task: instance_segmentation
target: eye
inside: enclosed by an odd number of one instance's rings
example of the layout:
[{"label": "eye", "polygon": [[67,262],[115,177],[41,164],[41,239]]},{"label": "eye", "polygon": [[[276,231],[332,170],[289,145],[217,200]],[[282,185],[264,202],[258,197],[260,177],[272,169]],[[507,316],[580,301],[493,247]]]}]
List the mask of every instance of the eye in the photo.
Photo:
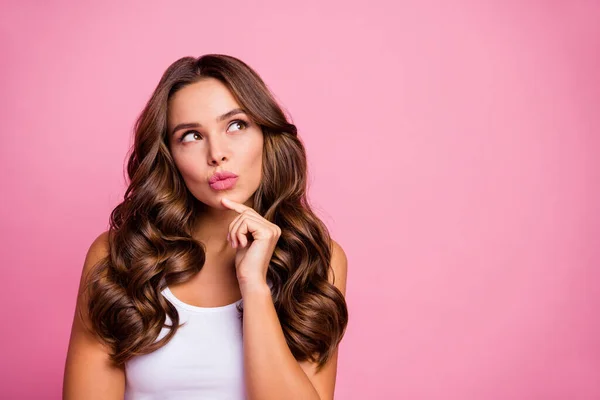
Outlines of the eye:
[{"label": "eye", "polygon": [[182,142],[189,142],[189,140],[184,140],[184,138],[188,136],[190,134],[195,134],[201,138],[202,137],[199,132],[198,132],[194,130],[193,130],[185,132],[180,138],[179,141]]},{"label": "eye", "polygon": [[[237,124],[243,126],[243,130],[244,129],[248,127],[248,123],[246,121],[242,120],[236,120],[232,122],[233,123],[228,126],[232,127],[230,126],[235,126]],[[238,129],[241,130],[242,128]]]},{"label": "eye", "polygon": [[[190,142],[195,140],[191,139],[193,140],[184,140],[188,135],[193,134],[199,138],[200,139],[202,139],[202,136],[198,131],[192,130],[188,131],[187,131],[179,138],[179,142]],[[249,125],[250,124],[245,121],[240,119],[238,120],[232,121],[232,122],[229,126],[229,127],[238,125],[238,130],[246,129]]]}]

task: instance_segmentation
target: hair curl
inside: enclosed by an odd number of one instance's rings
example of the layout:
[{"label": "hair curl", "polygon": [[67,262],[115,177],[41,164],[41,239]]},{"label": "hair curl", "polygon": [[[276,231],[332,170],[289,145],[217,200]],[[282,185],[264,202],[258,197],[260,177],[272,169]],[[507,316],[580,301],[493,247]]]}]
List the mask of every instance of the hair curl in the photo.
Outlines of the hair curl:
[{"label": "hair curl", "polygon": [[[311,209],[306,196],[307,180],[306,154],[295,125],[289,122],[260,76],[241,60],[227,55],[209,54],[198,58],[188,57],[181,58],[168,67],[135,124],[135,137],[127,165],[129,184],[122,202],[111,212],[108,236],[109,252],[92,270],[86,280],[87,299],[86,306],[95,335],[111,348],[110,360],[120,366],[135,356],[149,353],[170,342],[180,326],[178,311],[160,293],[167,286],[187,281],[201,270],[205,261],[205,246],[191,236],[194,220],[202,206],[187,189],[170,153],[167,131],[167,108],[170,97],[181,88],[206,77],[216,78],[225,84],[252,120],[261,127],[264,137],[262,180],[253,197],[255,210],[267,220],[279,226],[282,231],[267,272],[275,307],[289,348],[298,361],[317,361],[319,370],[330,359],[343,336],[348,322],[348,313],[344,295],[327,280],[331,265],[332,241],[325,225]],[[163,326],[170,329],[161,340],[156,340]],[[243,315],[243,307],[239,304],[240,319]],[[168,315],[172,325],[165,324]]]}]

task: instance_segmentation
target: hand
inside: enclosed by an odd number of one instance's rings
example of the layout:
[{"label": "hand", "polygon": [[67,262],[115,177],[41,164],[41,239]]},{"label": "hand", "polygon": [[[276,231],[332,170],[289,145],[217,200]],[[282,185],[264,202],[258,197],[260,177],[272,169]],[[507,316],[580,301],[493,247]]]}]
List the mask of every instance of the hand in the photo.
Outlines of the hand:
[{"label": "hand", "polygon": [[269,264],[279,238],[281,234],[281,228],[265,219],[252,208],[225,198],[220,201],[227,208],[241,213],[231,222],[227,239],[231,242],[232,247],[237,248],[235,260],[236,272],[240,287],[267,284],[266,277]]}]

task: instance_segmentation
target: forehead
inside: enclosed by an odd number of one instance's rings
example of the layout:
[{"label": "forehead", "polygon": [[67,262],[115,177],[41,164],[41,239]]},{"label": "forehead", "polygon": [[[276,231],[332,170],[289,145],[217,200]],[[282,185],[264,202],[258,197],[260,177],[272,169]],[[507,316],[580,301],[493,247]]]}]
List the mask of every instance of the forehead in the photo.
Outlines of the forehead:
[{"label": "forehead", "polygon": [[187,85],[176,92],[169,101],[168,108],[168,114],[169,126],[181,122],[199,122],[203,124],[208,124],[214,122],[215,118],[231,110],[240,106],[233,95],[223,83],[214,78],[205,78],[200,81]]}]

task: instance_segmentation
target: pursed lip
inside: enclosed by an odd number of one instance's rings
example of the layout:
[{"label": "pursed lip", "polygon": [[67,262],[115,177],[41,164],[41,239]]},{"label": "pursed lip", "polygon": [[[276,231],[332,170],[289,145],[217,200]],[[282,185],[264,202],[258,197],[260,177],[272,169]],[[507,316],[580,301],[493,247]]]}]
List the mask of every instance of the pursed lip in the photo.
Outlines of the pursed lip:
[{"label": "pursed lip", "polygon": [[213,184],[216,182],[230,178],[235,178],[238,176],[237,175],[231,172],[227,171],[221,171],[214,173],[209,179],[209,184]]}]

